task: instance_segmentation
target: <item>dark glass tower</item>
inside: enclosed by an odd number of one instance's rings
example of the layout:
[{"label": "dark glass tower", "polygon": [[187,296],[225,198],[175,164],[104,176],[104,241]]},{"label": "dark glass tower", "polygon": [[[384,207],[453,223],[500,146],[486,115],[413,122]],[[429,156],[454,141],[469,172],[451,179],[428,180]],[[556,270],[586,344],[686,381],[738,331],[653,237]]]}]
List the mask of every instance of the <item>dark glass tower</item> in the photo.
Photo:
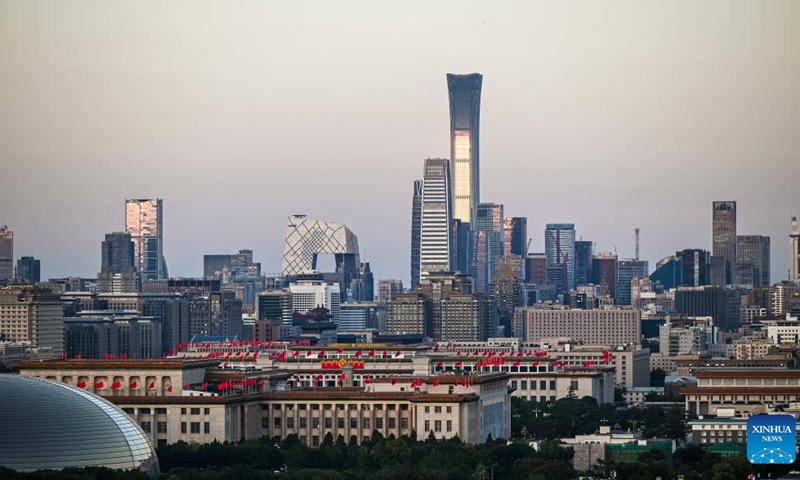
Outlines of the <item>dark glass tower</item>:
[{"label": "dark glass tower", "polygon": [[[720,259],[719,268],[724,268],[725,276],[725,284],[731,284],[733,280],[733,271],[736,261],[737,221],[735,201],[713,201],[712,230],[712,255]],[[721,280],[721,273],[719,277]]]},{"label": "dark glass tower", "polygon": [[453,218],[459,219],[463,223],[473,223],[479,200],[479,143],[480,101],[482,81],[482,75],[477,73],[463,75],[447,74],[447,80],[449,96],[450,119],[451,175],[453,199]]},{"label": "dark glass tower", "polygon": [[130,235],[123,232],[113,232],[105,235],[105,239],[102,243],[101,272],[106,273],[126,273],[135,267],[135,254],[134,244]]},{"label": "dark glass tower", "polygon": [[419,284],[420,276],[420,248],[423,187],[423,180],[414,180],[414,190],[412,204],[411,241],[411,289]]},{"label": "dark glass tower", "polygon": [[592,249],[593,245],[591,241],[577,240],[579,241],[575,241],[575,281],[576,285],[586,285],[591,283],[592,279]]}]

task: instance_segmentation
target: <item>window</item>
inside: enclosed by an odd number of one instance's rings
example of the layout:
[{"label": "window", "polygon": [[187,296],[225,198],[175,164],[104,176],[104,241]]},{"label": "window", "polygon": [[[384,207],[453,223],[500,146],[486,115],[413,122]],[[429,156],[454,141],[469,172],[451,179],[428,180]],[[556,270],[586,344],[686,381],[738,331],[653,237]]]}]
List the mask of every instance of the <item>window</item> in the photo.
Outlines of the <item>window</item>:
[{"label": "window", "polygon": [[272,409],[276,411],[281,410],[281,405],[279,404],[274,404]]},{"label": "window", "polygon": [[330,404],[327,404],[323,405],[323,410],[332,410],[332,405]]},{"label": "window", "polygon": [[157,433],[167,433],[167,422],[157,422]]},{"label": "window", "polygon": [[312,428],[318,429],[320,426],[320,419],[316,417],[315,417],[313,418],[312,419]]},{"label": "window", "polygon": [[140,414],[144,414],[148,415],[151,413],[151,409],[149,408],[140,408],[139,411]]},{"label": "window", "polygon": [[409,419],[407,418],[401,418],[401,429],[406,430],[409,428]]},{"label": "window", "polygon": [[330,418],[325,418],[324,421],[324,428],[328,429],[332,428],[332,419]]},{"label": "window", "polygon": [[426,413],[430,413],[430,408],[429,406],[425,406],[424,408],[424,412]]},{"label": "window", "polygon": [[389,429],[393,429],[396,428],[396,419],[392,417],[388,419],[388,427]]},{"label": "window", "polygon": [[151,422],[147,421],[149,422],[141,422],[141,426],[142,430],[146,433],[150,433],[151,431]]},{"label": "window", "polygon": [[441,432],[442,424],[441,420],[435,420],[434,424],[434,428],[435,432]]},{"label": "window", "polygon": [[400,406],[400,410],[403,411],[408,411],[409,408],[408,404],[401,404]]},{"label": "window", "polygon": [[350,411],[354,411],[357,410],[357,404],[350,404],[349,403],[348,408]]},{"label": "window", "polygon": [[200,408],[191,408],[191,415],[199,415],[200,413]]},{"label": "window", "polygon": [[293,417],[289,417],[287,418],[286,419],[286,428],[289,429],[294,429],[294,419]]},{"label": "window", "polygon": [[345,423],[344,418],[338,418],[337,421],[337,428],[342,429],[345,427]]},{"label": "window", "polygon": [[209,415],[210,413],[210,408],[204,408],[204,413],[205,415]]},{"label": "window", "polygon": [[307,410],[307,405],[305,404],[300,404],[299,406],[299,410],[303,410],[303,411]]},{"label": "window", "polygon": [[447,432],[451,432],[452,430],[452,421],[448,420],[447,419],[446,426],[446,430]]},{"label": "window", "polygon": [[573,391],[578,390],[579,386],[578,385],[578,380],[571,380],[570,387]]},{"label": "window", "polygon": [[[187,426],[186,422],[181,422],[181,432],[182,434],[186,434],[187,432]],[[264,425],[263,424],[263,420],[267,420],[266,419],[262,419],[262,426],[266,426]]]},{"label": "window", "polygon": [[521,390],[527,390],[527,381],[524,380],[520,382],[521,388]]},{"label": "window", "polygon": [[539,389],[542,390],[546,390],[546,382],[545,380],[541,380],[539,383]]},{"label": "window", "polygon": [[396,405],[394,404],[389,404],[387,408],[390,411],[395,411],[396,409]]},{"label": "window", "polygon": [[191,422],[190,425],[190,432],[193,434],[199,434],[200,432],[200,422]]},{"label": "window", "polygon": [[430,422],[429,420],[425,420],[424,424],[425,426],[425,430],[426,432],[430,431]]},{"label": "window", "polygon": [[167,409],[165,408],[156,408],[155,411],[156,414],[163,414],[161,415],[167,414]]},{"label": "window", "polygon": [[273,427],[277,429],[281,428],[281,423],[282,425],[281,418],[279,417],[275,417],[273,420]]},{"label": "window", "polygon": [[301,417],[300,419],[299,417],[299,428],[302,429],[306,429],[307,427],[307,420],[305,417]]},{"label": "window", "polygon": [[382,429],[383,427],[383,419],[381,418],[376,418],[375,421],[375,428],[378,429]]},{"label": "window", "polygon": [[351,418],[349,424],[350,422],[350,428],[352,429],[356,429],[357,427],[357,418]]},{"label": "window", "polygon": [[319,404],[312,404],[311,407],[312,410],[320,410],[320,408]]},{"label": "window", "polygon": [[345,410],[345,405],[343,404],[336,404],[336,410],[340,410],[339,411]]},{"label": "window", "polygon": [[446,409],[446,413],[451,414],[452,412],[452,408],[451,406],[447,406]]},{"label": "window", "polygon": [[555,390],[556,388],[556,382],[555,380],[551,380],[550,383],[550,390]]},{"label": "window", "polygon": [[362,428],[366,430],[370,428],[370,420],[369,418],[365,418],[363,419],[362,420]]},{"label": "window", "polygon": [[319,446],[320,442],[319,440],[319,436],[315,435],[312,438],[312,446],[317,447]]},{"label": "window", "polygon": [[181,408],[180,411],[181,415],[186,415],[187,413],[187,409],[185,408]]},{"label": "window", "polygon": [[210,432],[210,423],[208,422],[204,422],[204,432],[205,434],[209,434]]},{"label": "window", "polygon": [[513,385],[511,385],[513,389],[517,389],[518,385],[516,380],[514,380],[510,383]]},{"label": "window", "polygon": [[434,409],[434,413],[437,414],[441,414],[442,411],[441,406],[435,406]]},{"label": "window", "polygon": [[375,405],[375,410],[382,411],[383,409],[383,404],[379,404]]},{"label": "window", "polygon": [[123,408],[123,410],[126,414],[133,415],[134,413],[134,409],[132,408]]}]

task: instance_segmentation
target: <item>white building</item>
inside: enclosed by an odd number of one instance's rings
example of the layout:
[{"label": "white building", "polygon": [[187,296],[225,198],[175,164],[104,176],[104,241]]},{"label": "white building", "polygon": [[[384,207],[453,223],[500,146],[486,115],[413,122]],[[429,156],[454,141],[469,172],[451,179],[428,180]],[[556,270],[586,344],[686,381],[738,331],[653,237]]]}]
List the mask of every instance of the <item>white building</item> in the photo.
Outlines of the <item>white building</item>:
[{"label": "white building", "polygon": [[432,159],[425,159],[423,185],[420,240],[420,278],[424,280],[429,272],[451,271],[452,215],[452,201],[449,159]]},{"label": "white building", "polygon": [[527,327],[526,334],[526,341],[536,343],[549,338],[569,338],[574,341],[594,345],[613,345],[636,344],[641,342],[641,317],[639,311],[630,309],[564,310],[539,309],[535,308],[518,308],[517,312],[524,316]]},{"label": "white building", "polygon": [[340,288],[338,284],[329,284],[326,282],[318,280],[300,280],[296,283],[292,283],[289,287],[292,297],[292,306],[293,310],[303,313],[318,307],[323,307],[329,310],[333,318],[333,322],[338,325],[340,321],[340,308],[341,304],[340,295]]}]

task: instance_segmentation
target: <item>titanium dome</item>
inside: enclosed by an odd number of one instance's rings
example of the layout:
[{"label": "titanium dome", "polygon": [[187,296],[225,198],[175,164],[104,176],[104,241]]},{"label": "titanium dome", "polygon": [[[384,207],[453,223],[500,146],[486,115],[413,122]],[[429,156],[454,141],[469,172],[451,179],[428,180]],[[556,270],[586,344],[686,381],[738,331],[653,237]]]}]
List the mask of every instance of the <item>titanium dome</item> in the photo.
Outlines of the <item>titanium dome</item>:
[{"label": "titanium dome", "polygon": [[158,461],[154,450],[145,434],[131,418],[118,408],[100,397],[73,386],[44,379],[14,375],[0,375],[0,424],[4,433],[0,436],[0,465],[19,471],[97,466],[119,469],[138,469],[154,475],[158,473]]}]

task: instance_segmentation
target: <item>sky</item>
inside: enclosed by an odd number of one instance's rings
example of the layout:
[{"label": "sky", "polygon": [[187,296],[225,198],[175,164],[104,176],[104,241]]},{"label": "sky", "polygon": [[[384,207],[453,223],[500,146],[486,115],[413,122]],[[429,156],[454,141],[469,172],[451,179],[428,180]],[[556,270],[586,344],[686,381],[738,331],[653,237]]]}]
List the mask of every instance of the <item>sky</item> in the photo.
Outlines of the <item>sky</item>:
[{"label": "sky", "polygon": [[449,157],[449,116],[445,73],[482,72],[480,201],[504,203],[506,216],[527,216],[532,252],[543,251],[545,223],[576,223],[577,237],[596,242],[596,250],[634,256],[634,228],[641,228],[641,255],[653,268],[657,260],[685,248],[711,248],[711,205],[714,200],[738,201],[738,233],[772,236],[772,281],[787,278],[789,223],[800,209],[800,1],[545,2],[427,1],[386,2],[320,1],[77,1],[0,0],[0,221],[15,232],[15,256],[32,255],[42,260],[42,277],[93,276],[100,270],[100,245],[105,233],[123,230],[125,198],[164,199],[164,248],[171,276],[201,276],[203,255],[252,249],[264,272],[279,272],[287,217],[292,214],[348,225],[377,278],[409,278],[412,182],[421,177],[425,157]]}]

